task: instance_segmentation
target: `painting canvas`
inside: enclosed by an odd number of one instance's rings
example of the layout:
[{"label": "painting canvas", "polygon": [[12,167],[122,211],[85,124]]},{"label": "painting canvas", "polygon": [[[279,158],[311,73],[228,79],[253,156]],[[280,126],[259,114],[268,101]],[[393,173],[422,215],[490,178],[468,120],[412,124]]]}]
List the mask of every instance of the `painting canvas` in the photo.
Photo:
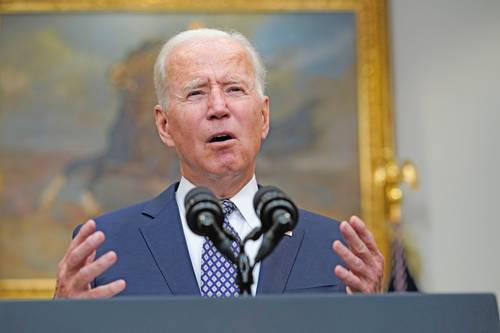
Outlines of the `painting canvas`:
[{"label": "painting canvas", "polygon": [[129,13],[78,13],[1,15],[0,27],[0,278],[54,278],[58,260],[63,256],[75,226],[100,213],[152,198],[180,176],[175,152],[164,147],[155,131],[152,108],[156,104],[152,76],[153,62],[162,43],[177,32],[190,28],[209,27],[238,30],[247,36],[261,54],[268,71],[266,94],[271,98],[271,132],[263,145],[257,167],[258,183],[278,185],[302,207],[336,218],[361,213],[357,99],[356,18],[353,12],[316,13],[206,14]]}]

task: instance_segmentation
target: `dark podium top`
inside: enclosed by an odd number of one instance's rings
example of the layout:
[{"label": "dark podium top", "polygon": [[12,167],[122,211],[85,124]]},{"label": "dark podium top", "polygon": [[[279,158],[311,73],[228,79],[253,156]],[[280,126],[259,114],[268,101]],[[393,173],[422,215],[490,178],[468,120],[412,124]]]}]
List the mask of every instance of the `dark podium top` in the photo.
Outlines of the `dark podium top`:
[{"label": "dark podium top", "polygon": [[398,332],[414,333],[442,332],[499,333],[499,318],[495,295],[488,294],[456,294],[450,295],[388,294],[371,296],[354,295],[296,296],[262,296],[254,298],[222,299],[188,298],[121,298],[108,300],[76,301],[65,300],[51,301],[0,301],[0,332],[217,332],[351,332]]}]

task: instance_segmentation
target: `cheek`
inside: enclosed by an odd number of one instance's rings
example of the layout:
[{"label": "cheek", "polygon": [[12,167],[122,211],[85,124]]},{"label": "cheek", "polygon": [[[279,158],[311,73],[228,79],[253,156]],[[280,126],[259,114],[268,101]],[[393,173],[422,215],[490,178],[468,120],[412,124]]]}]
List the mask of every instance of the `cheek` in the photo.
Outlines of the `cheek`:
[{"label": "cheek", "polygon": [[178,147],[176,148],[181,148],[189,144],[186,143],[192,140],[186,137],[186,136],[190,131],[185,128],[182,122],[177,120],[171,122],[170,125],[170,133],[173,144],[173,146]]},{"label": "cheek", "polygon": [[189,137],[194,137],[197,132],[196,125],[200,122],[194,117],[196,113],[189,110],[183,110],[180,112],[172,123],[173,130],[176,132],[176,138],[187,141]]},{"label": "cheek", "polygon": [[251,99],[247,99],[228,103],[230,108],[237,117],[240,123],[244,124],[246,128],[250,128],[252,131],[256,128],[262,129],[263,121],[261,110],[261,104]]}]

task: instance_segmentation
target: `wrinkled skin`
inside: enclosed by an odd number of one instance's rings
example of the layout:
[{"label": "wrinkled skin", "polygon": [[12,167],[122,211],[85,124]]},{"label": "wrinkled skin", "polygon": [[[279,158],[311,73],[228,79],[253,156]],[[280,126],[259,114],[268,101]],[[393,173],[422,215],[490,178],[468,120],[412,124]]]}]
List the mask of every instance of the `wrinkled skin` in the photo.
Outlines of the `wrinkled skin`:
[{"label": "wrinkled skin", "polygon": [[[203,42],[187,43],[178,46],[172,55],[168,72],[169,79],[169,105],[165,111],[159,104],[155,109],[156,123],[160,136],[165,144],[176,149],[179,157],[183,176],[195,184],[211,188],[218,197],[230,197],[235,194],[250,180],[254,173],[257,154],[261,146],[261,142],[267,135],[269,128],[269,99],[265,96],[260,96],[255,86],[254,76],[249,56],[239,43],[226,39],[211,39]],[[222,142],[210,142],[211,137],[227,133],[232,139]]]}]

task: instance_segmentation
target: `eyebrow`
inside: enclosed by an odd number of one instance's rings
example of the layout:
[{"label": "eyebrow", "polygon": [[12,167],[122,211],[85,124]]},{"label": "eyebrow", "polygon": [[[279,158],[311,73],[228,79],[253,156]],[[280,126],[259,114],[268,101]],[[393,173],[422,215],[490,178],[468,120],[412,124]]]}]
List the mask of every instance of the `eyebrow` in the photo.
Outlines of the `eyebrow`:
[{"label": "eyebrow", "polygon": [[[181,89],[182,94],[184,94],[190,91],[208,86],[209,84],[208,80],[203,78],[196,78],[186,83]],[[246,79],[239,76],[230,76],[228,77],[223,79],[223,85],[234,84],[243,84],[247,86],[247,87],[251,87],[251,80],[246,80]]]},{"label": "eyebrow", "polygon": [[190,81],[183,86],[182,91],[184,92],[188,91],[202,87],[204,87],[208,85],[208,81],[205,79],[198,78],[191,81]]},{"label": "eyebrow", "polygon": [[250,81],[243,78],[239,76],[231,76],[225,79],[224,80],[224,84],[232,84],[237,83],[235,84],[241,83],[245,84],[250,85]]}]

